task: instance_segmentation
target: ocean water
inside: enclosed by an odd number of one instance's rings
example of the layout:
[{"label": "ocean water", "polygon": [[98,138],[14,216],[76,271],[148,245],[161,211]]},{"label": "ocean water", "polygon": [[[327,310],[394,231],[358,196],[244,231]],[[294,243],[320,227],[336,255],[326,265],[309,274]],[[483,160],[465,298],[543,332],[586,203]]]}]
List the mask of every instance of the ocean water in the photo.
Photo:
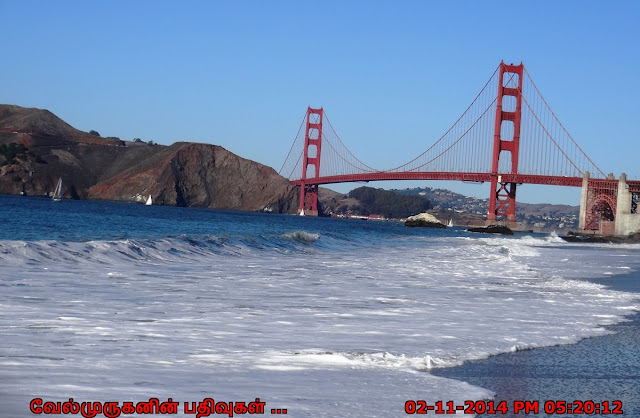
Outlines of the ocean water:
[{"label": "ocean water", "polygon": [[494,398],[493,390],[429,373],[434,369],[457,366],[467,361],[538,347],[571,344],[588,337],[612,334],[611,327],[640,309],[638,293],[613,289],[594,281],[630,275],[640,270],[640,245],[569,244],[552,235],[483,236],[452,227],[443,230],[406,228],[399,223],[332,219],[83,201],[52,202],[45,199],[0,196],[0,417],[32,416],[30,405],[58,402],[146,402],[151,398],[178,403],[178,416],[209,397],[218,402],[263,402],[266,416],[276,409],[296,417],[381,417],[404,416],[407,401],[455,403]]}]

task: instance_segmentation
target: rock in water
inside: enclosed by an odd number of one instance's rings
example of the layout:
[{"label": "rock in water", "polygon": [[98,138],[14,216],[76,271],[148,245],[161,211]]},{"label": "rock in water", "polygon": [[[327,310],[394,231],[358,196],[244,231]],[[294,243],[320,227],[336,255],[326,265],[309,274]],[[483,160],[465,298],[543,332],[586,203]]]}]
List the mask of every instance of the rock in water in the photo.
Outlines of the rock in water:
[{"label": "rock in water", "polygon": [[423,227],[442,228],[446,228],[446,226],[436,218],[432,215],[427,213],[422,213],[417,215],[411,216],[405,220],[404,225],[408,227]]},{"label": "rock in water", "polygon": [[467,231],[471,232],[490,233],[494,234],[513,235],[513,231],[506,226],[502,225],[490,225],[485,227],[478,227],[468,228]]},{"label": "rock in water", "polygon": [[597,234],[583,234],[570,231],[567,234],[559,237],[568,242],[579,243],[640,243],[640,232],[636,232],[625,236],[601,235]]}]

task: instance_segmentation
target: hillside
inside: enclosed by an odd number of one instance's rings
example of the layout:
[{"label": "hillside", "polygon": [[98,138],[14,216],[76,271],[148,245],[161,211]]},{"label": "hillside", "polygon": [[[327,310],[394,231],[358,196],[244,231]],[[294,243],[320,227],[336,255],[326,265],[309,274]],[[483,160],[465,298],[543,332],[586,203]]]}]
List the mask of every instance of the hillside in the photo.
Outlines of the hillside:
[{"label": "hillside", "polygon": [[[0,104],[0,193],[34,196],[50,196],[58,179],[62,177],[65,198],[110,200],[126,202],[141,202],[151,194],[155,204],[285,213],[295,213],[298,202],[298,193],[288,180],[280,176],[271,168],[240,157],[217,145],[182,142],[166,146],[96,136],[74,128],[47,110]],[[324,215],[337,214],[381,215],[388,218],[403,218],[429,209],[443,219],[451,219],[458,225],[483,224],[488,207],[488,200],[469,197],[443,189],[419,188],[389,191],[362,186],[346,195],[320,187],[319,208]],[[517,203],[517,220],[524,226],[542,230],[551,229],[574,228],[577,223],[578,206]]]},{"label": "hillside", "polygon": [[48,111],[0,104],[0,194],[23,194],[31,196],[49,196],[60,176],[63,180],[63,196],[67,198],[95,199],[136,202],[151,194],[155,204],[202,207],[253,211],[294,212],[297,205],[297,193],[288,180],[280,176],[271,168],[240,157],[219,146],[186,142],[165,146],[103,138],[75,129]]},{"label": "hillside", "polygon": [[[396,190],[385,190],[366,187],[361,187],[351,191],[347,195],[320,188],[319,200],[323,214],[362,216],[373,214],[383,215],[387,218],[401,218],[427,211],[443,221],[451,220],[456,226],[479,226],[485,224],[488,207],[488,200],[465,196],[446,189],[437,189],[425,187]],[[579,207],[566,205],[517,203],[517,220],[520,228],[543,232],[558,231],[566,231],[577,227]]]},{"label": "hillside", "polygon": [[[484,219],[488,211],[489,200],[465,196],[446,189],[425,188],[411,188],[393,191],[403,195],[420,196],[430,201],[436,210],[445,214],[450,214],[454,219],[461,218],[470,218]],[[549,203],[531,204],[516,202],[516,220],[521,223],[524,227],[537,228],[541,230],[558,230],[577,227],[579,206],[548,204]]]},{"label": "hillside", "polygon": [[430,202],[418,196],[401,195],[391,191],[362,186],[349,192],[348,197],[357,200],[359,204],[351,209],[363,215],[378,214],[388,218],[405,218],[420,213],[424,212],[431,208]]},{"label": "hillside", "polygon": [[58,145],[62,143],[84,143],[108,145],[123,145],[122,141],[98,137],[74,128],[46,109],[28,108],[12,105],[0,105],[0,135],[5,137],[9,134],[19,135],[25,146],[31,147],[35,146]]},{"label": "hillside", "polygon": [[321,211],[325,215],[362,215],[366,216],[374,214],[383,216],[385,218],[405,218],[409,216],[429,210],[432,207],[428,201],[419,196],[413,196],[403,195],[393,191],[362,186],[351,191],[346,195],[342,194],[327,189],[319,188],[319,202]]}]

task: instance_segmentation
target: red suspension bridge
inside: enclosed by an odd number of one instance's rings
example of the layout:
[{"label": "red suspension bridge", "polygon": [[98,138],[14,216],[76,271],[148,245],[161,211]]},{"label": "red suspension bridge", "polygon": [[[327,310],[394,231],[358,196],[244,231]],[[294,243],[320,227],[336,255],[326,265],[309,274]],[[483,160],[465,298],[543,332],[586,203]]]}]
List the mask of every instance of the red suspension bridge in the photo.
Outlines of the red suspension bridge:
[{"label": "red suspension bridge", "polygon": [[[449,129],[420,155],[399,166],[382,170],[371,167],[360,160],[347,148],[330,123],[323,109],[308,108],[305,118],[280,173],[301,188],[299,211],[309,215],[318,215],[318,186],[322,184],[384,180],[453,180],[491,183],[487,219],[490,223],[501,218],[515,223],[516,191],[519,184],[535,184],[582,187],[584,181],[588,186],[584,229],[601,229],[604,222],[613,221],[616,212],[618,180],[608,177],[584,152],[558,119],[545,100],[522,64],[516,65],[501,62],[475,99]],[[632,193],[630,213],[634,212],[640,188],[640,181],[631,181],[627,183]]]}]

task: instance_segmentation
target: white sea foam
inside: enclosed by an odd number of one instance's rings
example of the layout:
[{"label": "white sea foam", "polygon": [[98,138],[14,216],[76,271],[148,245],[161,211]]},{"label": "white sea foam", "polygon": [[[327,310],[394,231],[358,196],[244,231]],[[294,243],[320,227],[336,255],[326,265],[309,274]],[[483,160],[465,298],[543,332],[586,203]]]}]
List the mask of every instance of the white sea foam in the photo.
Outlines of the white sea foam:
[{"label": "white sea foam", "polygon": [[398,416],[404,413],[404,400],[413,399],[462,401],[490,397],[491,392],[427,373],[432,368],[450,366],[504,352],[575,342],[583,338],[607,333],[604,325],[614,323],[639,307],[636,295],[608,290],[604,286],[576,279],[603,276],[605,272],[633,272],[640,247],[577,246],[543,238],[465,238],[453,237],[404,239],[361,248],[350,246],[341,251],[315,250],[311,245],[320,235],[298,232],[284,239],[307,242],[303,251],[262,250],[263,244],[204,242],[178,238],[149,241],[98,241],[83,243],[0,241],[0,348],[3,377],[0,381],[0,416],[24,416],[31,398],[39,396],[52,400],[145,400],[154,396],[194,402],[207,397],[230,401],[266,400],[268,408],[287,408],[292,416]]}]

